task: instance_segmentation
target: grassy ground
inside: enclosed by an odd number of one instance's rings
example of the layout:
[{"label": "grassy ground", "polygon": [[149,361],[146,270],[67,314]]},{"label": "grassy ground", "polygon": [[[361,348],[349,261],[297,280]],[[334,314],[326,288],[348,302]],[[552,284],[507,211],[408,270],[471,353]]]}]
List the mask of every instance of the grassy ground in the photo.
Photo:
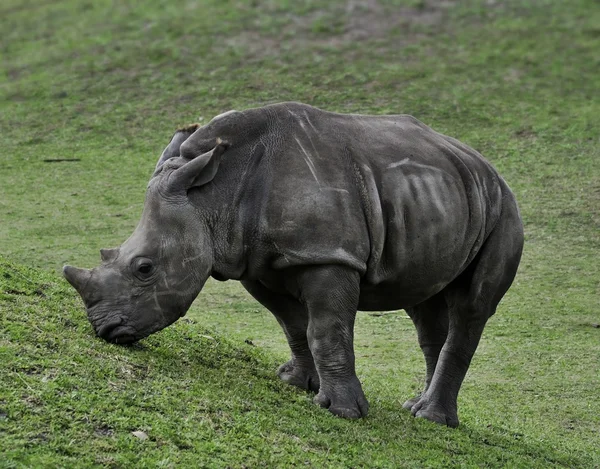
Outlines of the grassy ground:
[{"label": "grassy ground", "polygon": [[[596,1],[486,1],[448,2],[387,0],[356,2],[219,1],[135,3],[3,0],[0,11],[0,250],[6,257],[0,269],[0,467],[80,466],[141,467],[231,466],[396,467],[500,466],[519,467],[600,467],[600,328],[600,276],[597,264],[600,245],[600,112],[600,9]],[[380,315],[360,314],[357,323],[358,372],[372,405],[369,419],[347,423],[313,407],[310,397],[280,384],[272,372],[288,352],[275,320],[234,283],[209,283],[185,321],[130,348],[113,347],[93,338],[78,300],[56,273],[64,262],[90,266],[98,262],[98,248],[118,245],[130,234],[140,214],[145,184],[161,151],[177,125],[196,120],[206,121],[222,111],[296,99],[331,110],[370,113],[408,113],[478,149],[495,164],[518,196],[526,228],[527,244],[518,278],[486,330],[459,399],[460,428],[451,430],[415,420],[401,410],[401,403],[417,391],[424,371],[413,328],[402,312]],[[144,442],[130,433],[139,430],[149,435]]]}]

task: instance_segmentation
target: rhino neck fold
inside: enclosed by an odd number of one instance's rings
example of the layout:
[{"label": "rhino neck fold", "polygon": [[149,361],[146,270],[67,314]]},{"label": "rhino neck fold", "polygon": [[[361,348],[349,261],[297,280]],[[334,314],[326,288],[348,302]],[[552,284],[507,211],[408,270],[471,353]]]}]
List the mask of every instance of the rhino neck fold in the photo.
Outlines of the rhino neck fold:
[{"label": "rhino neck fold", "polygon": [[238,280],[243,277],[247,269],[247,256],[245,238],[245,231],[243,223],[238,214],[233,210],[228,210],[221,212],[219,217],[213,220],[209,227],[209,232],[213,253],[213,261],[211,271],[211,276],[217,280],[221,281],[232,280]]},{"label": "rhino neck fold", "polygon": [[218,171],[211,183],[196,192],[192,193],[191,201],[206,220],[213,248],[212,276],[220,280],[245,278],[260,267],[262,239],[261,220],[263,216],[263,209],[270,194],[273,175],[269,167],[270,160],[276,158],[280,152],[281,142],[272,136],[277,130],[276,110],[260,108],[231,114],[225,118],[216,120],[205,128],[206,134],[199,137],[213,143],[216,137],[225,139],[232,144],[223,155]]},{"label": "rhino neck fold", "polygon": [[239,280],[245,277],[249,268],[250,254],[248,250],[248,239],[257,239],[261,209],[265,195],[263,190],[256,190],[265,184],[260,177],[261,171],[259,167],[263,164],[264,146],[251,141],[244,145],[231,148],[224,155],[218,172],[210,186],[194,195],[192,202],[199,210],[206,226],[213,250],[213,262],[211,276],[218,280]]}]

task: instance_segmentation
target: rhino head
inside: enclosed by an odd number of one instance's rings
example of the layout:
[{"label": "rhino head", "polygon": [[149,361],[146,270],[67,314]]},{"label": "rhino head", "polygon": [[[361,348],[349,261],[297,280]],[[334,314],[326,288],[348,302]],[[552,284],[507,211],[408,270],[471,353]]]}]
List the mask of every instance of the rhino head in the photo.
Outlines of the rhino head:
[{"label": "rhino head", "polygon": [[[62,270],[68,281],[78,292],[84,301],[89,319],[97,335],[108,341],[121,344],[134,342],[168,326],[185,314],[210,275],[213,261],[213,249],[210,237],[202,217],[188,199],[187,193],[192,188],[207,184],[215,176],[221,156],[229,145],[218,139],[210,151],[190,158],[184,157],[183,144],[193,131],[185,130],[177,132],[163,153],[147,189],[141,220],[132,235],[118,248],[101,250],[102,265],[90,270],[66,266]],[[194,151],[193,146],[188,145],[187,152]]]}]

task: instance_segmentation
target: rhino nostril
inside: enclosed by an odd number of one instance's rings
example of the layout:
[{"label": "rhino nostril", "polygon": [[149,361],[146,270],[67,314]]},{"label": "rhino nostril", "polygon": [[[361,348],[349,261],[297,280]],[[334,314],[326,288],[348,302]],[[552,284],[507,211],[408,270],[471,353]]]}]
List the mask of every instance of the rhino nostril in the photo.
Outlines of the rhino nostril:
[{"label": "rhino nostril", "polygon": [[104,324],[97,329],[97,335],[102,338],[107,338],[110,334],[110,332],[120,325],[122,324],[123,320],[122,318],[115,318]]}]

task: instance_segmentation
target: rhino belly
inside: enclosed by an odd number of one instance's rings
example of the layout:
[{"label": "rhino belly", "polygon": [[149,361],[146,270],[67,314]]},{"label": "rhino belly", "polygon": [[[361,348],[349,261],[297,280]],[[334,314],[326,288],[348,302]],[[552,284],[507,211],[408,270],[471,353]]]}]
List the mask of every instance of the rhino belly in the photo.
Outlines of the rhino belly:
[{"label": "rhino belly", "polygon": [[443,289],[449,282],[441,282],[414,286],[400,282],[388,282],[376,285],[361,285],[359,303],[358,309],[362,311],[388,311],[408,308],[420,303],[431,297]]}]

